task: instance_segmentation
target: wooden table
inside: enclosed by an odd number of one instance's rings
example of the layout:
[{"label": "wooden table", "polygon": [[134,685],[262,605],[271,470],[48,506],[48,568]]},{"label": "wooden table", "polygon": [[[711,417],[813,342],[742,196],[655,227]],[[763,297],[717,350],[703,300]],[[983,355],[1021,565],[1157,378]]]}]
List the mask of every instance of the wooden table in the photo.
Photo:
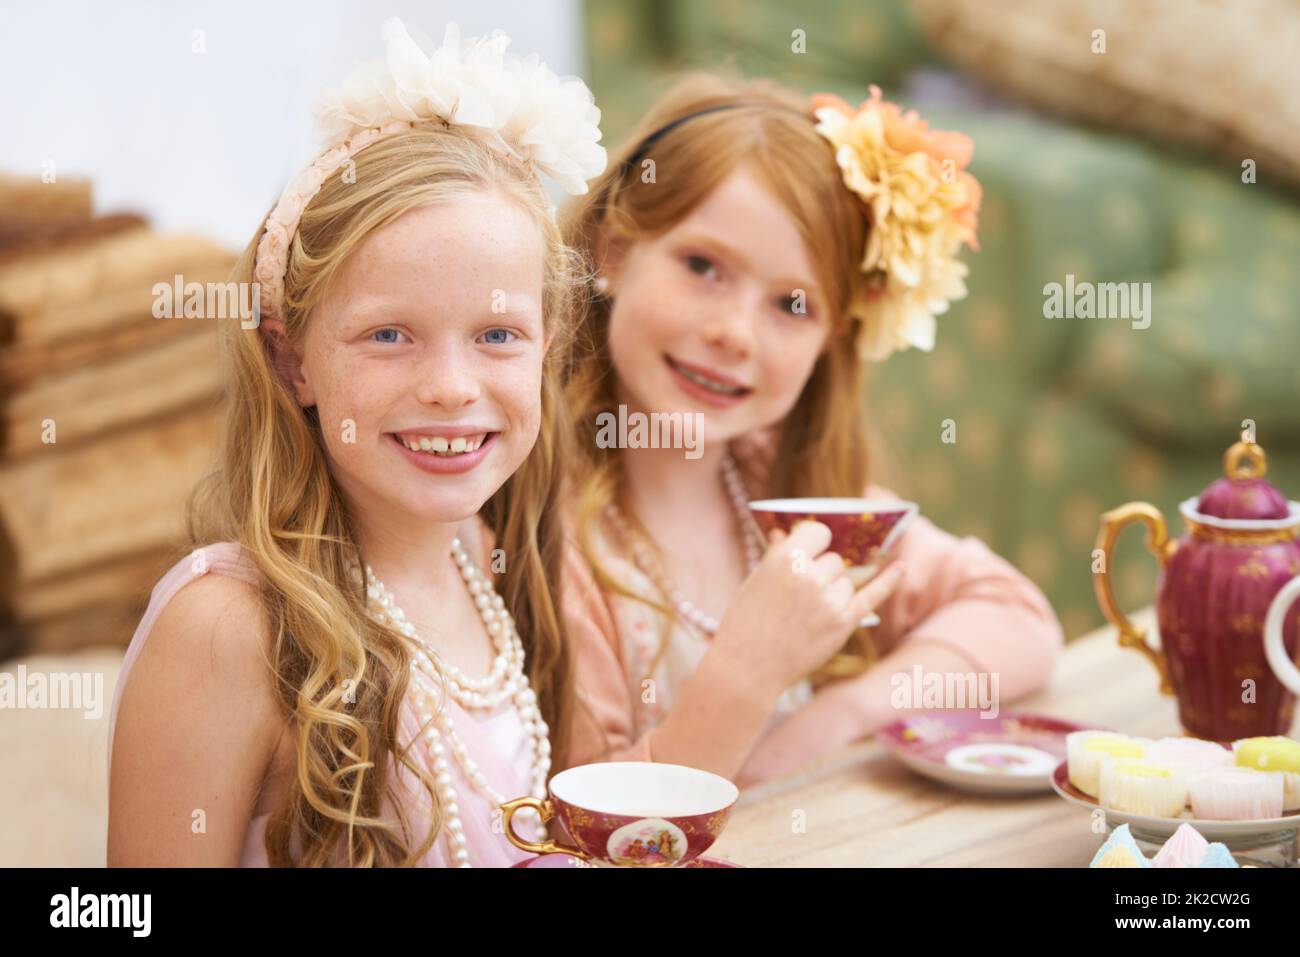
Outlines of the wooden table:
[{"label": "wooden table", "polygon": [[[873,739],[867,739],[791,774],[743,791],[730,823],[710,854],[750,866],[1066,866],[1086,866],[1105,837],[1092,831],[1090,815],[1050,791],[1026,796],[984,796],[959,791],[912,773]],[[1050,687],[1002,709],[1031,711],[1109,727],[1131,734],[1156,737],[1182,734],[1173,697],[1160,695],[1156,671],[1138,652],[1119,648],[1114,628],[1104,628],[1067,644]],[[1153,612],[1149,609],[1131,617],[1154,634]]]}]

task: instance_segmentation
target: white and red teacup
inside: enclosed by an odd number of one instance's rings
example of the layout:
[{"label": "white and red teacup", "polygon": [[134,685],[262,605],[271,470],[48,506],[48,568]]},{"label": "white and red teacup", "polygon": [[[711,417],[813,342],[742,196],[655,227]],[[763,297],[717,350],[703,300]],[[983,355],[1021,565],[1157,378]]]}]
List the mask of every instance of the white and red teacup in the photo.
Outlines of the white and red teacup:
[{"label": "white and red teacup", "polygon": [[800,521],[813,520],[828,526],[832,536],[829,549],[840,555],[848,566],[846,573],[859,587],[878,571],[883,558],[919,509],[915,503],[896,500],[859,498],[810,497],[751,501],[748,508],[766,537],[776,528],[788,533]]},{"label": "white and red teacup", "polygon": [[[504,834],[517,848],[537,854],[566,853],[604,866],[669,867],[681,865],[704,854],[720,834],[739,795],[735,784],[722,776],[686,766],[649,762],[609,762],[577,766],[556,774],[548,784],[548,798],[523,797],[502,804]],[[526,841],[512,830],[513,815],[524,807],[536,810],[544,823],[556,817],[574,842],[571,846],[551,840],[540,842]]]}]

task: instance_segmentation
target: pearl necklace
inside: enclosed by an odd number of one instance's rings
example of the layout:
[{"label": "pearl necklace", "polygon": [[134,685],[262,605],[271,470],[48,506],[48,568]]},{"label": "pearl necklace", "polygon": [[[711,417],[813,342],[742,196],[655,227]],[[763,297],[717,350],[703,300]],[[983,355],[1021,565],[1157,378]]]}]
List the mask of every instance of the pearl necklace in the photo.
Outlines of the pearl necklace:
[{"label": "pearl necklace", "polygon": [[[656,561],[648,546],[638,537],[633,535],[629,525],[617,505],[610,503],[610,514],[624,541],[630,545],[636,564],[673,603],[680,617],[707,635],[714,636],[720,625],[719,621],[689,601]],[[722,459],[722,477],[741,534],[746,555],[746,575],[752,573],[762,559],[763,544],[754,530],[748,508],[748,495],[736,464],[728,449]]]},{"label": "pearl necklace", "polygon": [[[425,728],[424,734],[433,757],[434,776],[444,818],[443,829],[453,866],[471,867],[455,788],[446,754],[448,746],[473,788],[486,796],[496,809],[508,799],[493,789],[457,734],[451,717],[433,687],[467,710],[492,710],[512,699],[525,732],[530,737],[533,762],[530,794],[544,800],[551,763],[547,726],[524,671],[525,655],[522,642],[501,596],[492,587],[456,538],[452,543],[452,555],[497,651],[490,673],[481,679],[468,678],[457,666],[446,661],[417,634],[413,625],[368,564],[365,569],[368,611],[379,624],[389,625],[413,642],[411,689],[417,697],[416,708]],[[546,827],[537,819],[532,822],[540,840],[546,838]],[[361,572],[353,567],[353,578],[359,582]]]}]

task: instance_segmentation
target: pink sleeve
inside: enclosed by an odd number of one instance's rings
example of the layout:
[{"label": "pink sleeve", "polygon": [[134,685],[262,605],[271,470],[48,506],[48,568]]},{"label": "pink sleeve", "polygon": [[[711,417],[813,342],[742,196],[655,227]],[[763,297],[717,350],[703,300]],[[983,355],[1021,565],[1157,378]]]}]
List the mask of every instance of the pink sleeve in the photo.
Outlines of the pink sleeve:
[{"label": "pink sleeve", "polygon": [[634,703],[621,651],[622,646],[614,615],[585,558],[575,543],[566,549],[562,600],[568,636],[574,647],[577,707],[566,765],[571,766],[602,761],[651,761],[650,731],[635,740]]},{"label": "pink sleeve", "polygon": [[[880,610],[882,638],[890,649],[912,641],[943,645],[964,657],[977,672],[998,672],[1001,694],[1011,699],[1046,685],[1063,646],[1063,633],[1059,621],[1043,594],[1030,580],[975,537],[956,538],[918,514],[901,535],[893,553],[905,566],[904,579]],[[871,498],[898,498],[887,490],[873,485],[866,493]]]}]

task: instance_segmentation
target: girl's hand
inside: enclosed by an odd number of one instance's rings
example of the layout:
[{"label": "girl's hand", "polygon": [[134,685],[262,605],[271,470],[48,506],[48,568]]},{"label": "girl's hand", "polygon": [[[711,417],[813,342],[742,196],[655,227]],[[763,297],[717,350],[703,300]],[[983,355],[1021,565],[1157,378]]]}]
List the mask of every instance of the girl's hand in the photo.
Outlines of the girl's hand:
[{"label": "girl's hand", "polygon": [[710,654],[745,673],[747,685],[756,686],[774,701],[783,690],[824,664],[843,644],[861,621],[892,593],[902,576],[902,568],[896,561],[858,589],[847,576],[845,561],[836,553],[827,550],[831,540],[830,528],[819,522],[807,521],[798,523],[788,536],[778,531],[759,565],[741,585],[714,637]]}]

